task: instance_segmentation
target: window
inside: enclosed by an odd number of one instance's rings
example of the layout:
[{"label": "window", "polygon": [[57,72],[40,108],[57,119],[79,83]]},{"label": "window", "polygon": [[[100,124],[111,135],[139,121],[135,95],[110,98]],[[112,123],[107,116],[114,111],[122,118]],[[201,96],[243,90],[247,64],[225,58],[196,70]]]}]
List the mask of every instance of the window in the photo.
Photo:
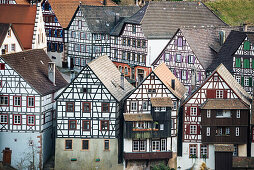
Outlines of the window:
[{"label": "window", "polygon": [[223,90],[216,90],[216,98],[223,98]]},{"label": "window", "polygon": [[142,106],[141,110],[145,111],[146,110],[148,109],[148,101],[142,101]]},{"label": "window", "polygon": [[35,116],[33,115],[27,115],[27,125],[32,126],[36,125],[35,124]]},{"label": "window", "polygon": [[5,70],[5,63],[0,63],[0,70]]},{"label": "window", "polygon": [[8,45],[6,43],[4,46],[4,54],[8,53]]},{"label": "window", "polygon": [[197,145],[195,144],[190,144],[189,147],[189,157],[192,158],[196,158],[197,156]]},{"label": "window", "polygon": [[238,156],[238,145],[236,143],[234,146],[234,150],[233,155],[234,157]]},{"label": "window", "polygon": [[237,110],[236,118],[240,118],[240,110]]},{"label": "window", "polygon": [[139,151],[139,141],[135,140],[133,142],[133,151]]},{"label": "window", "polygon": [[237,76],[235,77],[237,82],[240,84],[241,84],[241,77],[239,76]]},{"label": "window", "polygon": [[83,112],[88,113],[92,112],[91,111],[91,103],[89,102],[83,102]]},{"label": "window", "polygon": [[109,112],[110,108],[110,103],[102,103],[102,112]]},{"label": "window", "polygon": [[207,110],[207,118],[210,118],[211,116],[211,110]]},{"label": "window", "polygon": [[32,108],[35,107],[35,97],[33,96],[27,96],[27,106],[28,108]]},{"label": "window", "polygon": [[109,140],[104,140],[104,149],[105,151],[109,150]]},{"label": "window", "polygon": [[160,111],[160,107],[155,107],[154,110],[156,111]]},{"label": "window", "polygon": [[152,141],[152,151],[160,151],[160,141]]},{"label": "window", "polygon": [[7,32],[7,36],[11,36],[11,31],[10,28]]},{"label": "window", "polygon": [[187,76],[186,78],[187,73],[186,75],[186,70],[182,70],[181,73],[182,71],[182,80],[186,80]]},{"label": "window", "polygon": [[235,67],[241,68],[241,58],[235,58]]},{"label": "window", "polygon": [[143,40],[142,43],[142,47],[145,48],[146,48],[146,40]]},{"label": "window", "polygon": [[72,140],[65,140],[65,150],[72,150]]},{"label": "window", "polygon": [[102,120],[100,121],[101,125],[101,131],[108,131],[109,129],[109,120]]},{"label": "window", "polygon": [[188,58],[188,62],[189,64],[193,64],[194,62],[194,56],[193,55],[189,55]]},{"label": "window", "polygon": [[181,62],[181,54],[176,54],[176,62]]},{"label": "window", "polygon": [[225,133],[226,135],[230,135],[230,128],[226,128]]},{"label": "window", "polygon": [[16,51],[16,47],[15,44],[11,44],[11,51],[15,52]]},{"label": "window", "polygon": [[74,102],[66,102],[66,111],[69,112],[74,112]]},{"label": "window", "polygon": [[16,125],[21,125],[21,115],[13,115],[13,124]]},{"label": "window", "polygon": [[182,47],[183,45],[183,37],[178,37],[177,41],[177,45],[178,47]]},{"label": "window", "polygon": [[69,120],[69,130],[76,130],[77,128],[77,120]]},{"label": "window", "polygon": [[145,151],[146,149],[146,141],[144,140],[140,140],[139,143],[139,150],[141,151]]},{"label": "window", "polygon": [[127,39],[127,46],[131,46],[131,39]]},{"label": "window", "polygon": [[83,120],[82,123],[83,127],[82,125],[83,129],[83,131],[90,131],[90,126],[91,128],[90,124],[90,120]]},{"label": "window", "polygon": [[201,146],[200,144],[200,158],[208,158],[208,145],[206,145],[202,144]]},{"label": "window", "polygon": [[239,127],[236,127],[236,136],[239,136],[240,131],[239,133]]},{"label": "window", "polygon": [[176,110],[177,108],[177,101],[174,101],[173,104],[173,110]]},{"label": "window", "polygon": [[131,101],[131,111],[137,111],[137,102],[135,101]]},{"label": "window", "polygon": [[78,23],[78,29],[81,29],[82,27],[82,21],[79,20]]},{"label": "window", "polygon": [[124,69],[124,72],[127,76],[128,74],[128,68],[126,66]]},{"label": "window", "polygon": [[82,140],[82,150],[89,150],[89,140]]},{"label": "window", "polygon": [[166,139],[161,139],[161,151],[166,151]]},{"label": "window", "polygon": [[190,134],[197,134],[197,125],[190,125]]},{"label": "window", "polygon": [[8,115],[6,114],[1,114],[0,117],[0,124],[8,124]]},{"label": "window", "polygon": [[22,106],[21,105],[21,96],[14,96],[13,99],[14,97],[13,101],[13,105],[16,107]]},{"label": "window", "polygon": [[132,33],[135,34],[136,32],[136,25],[132,25]]},{"label": "window", "polygon": [[164,130],[164,124],[160,124],[160,130]]},{"label": "window", "polygon": [[150,93],[156,93],[156,89],[148,89],[148,93],[152,94]]},{"label": "window", "polygon": [[217,110],[216,114],[216,118],[230,118],[231,116],[231,111],[229,110]]},{"label": "window", "polygon": [[248,87],[250,83],[249,82],[249,77],[244,77],[244,86],[247,86]]},{"label": "window", "polygon": [[0,106],[8,106],[9,104],[9,96],[0,96]]},{"label": "window", "polygon": [[190,115],[193,116],[197,116],[197,107],[191,107],[190,110]]},{"label": "window", "polygon": [[206,135],[209,136],[210,136],[210,127],[207,127],[206,131]]},{"label": "window", "polygon": [[244,50],[250,50],[250,42],[249,41],[245,41],[244,44]]}]

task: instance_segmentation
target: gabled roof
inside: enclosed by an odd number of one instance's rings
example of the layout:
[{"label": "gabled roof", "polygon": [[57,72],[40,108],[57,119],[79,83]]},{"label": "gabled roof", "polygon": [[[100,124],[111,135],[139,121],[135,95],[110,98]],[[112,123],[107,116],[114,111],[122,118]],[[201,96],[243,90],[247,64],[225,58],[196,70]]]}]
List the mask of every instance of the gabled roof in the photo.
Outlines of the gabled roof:
[{"label": "gabled roof", "polygon": [[93,33],[105,33],[110,34],[115,27],[116,26],[122,22],[124,18],[128,17],[136,13],[139,9],[139,7],[135,6],[89,6],[83,5],[79,8],[84,11],[84,17],[88,25],[89,30]]},{"label": "gabled roof", "polygon": [[126,22],[134,23],[138,24],[142,24],[142,28],[146,37],[149,38],[171,38],[174,34],[178,28],[190,27],[191,28],[211,27],[218,26],[225,26],[227,25],[202,3],[200,2],[188,2],[180,1],[182,2],[164,1],[150,1],[137,13]]},{"label": "gabled roof", "polygon": [[29,50],[21,52],[2,55],[1,58],[13,69],[30,85],[40,94],[43,96],[55,92],[64,87],[68,84],[61,74],[56,67],[55,82],[55,86],[48,78],[48,62],[52,62],[44,50],[40,49],[35,49],[33,50]]},{"label": "gabled roof", "polygon": [[0,23],[11,23],[17,34],[21,42],[24,49],[31,49],[32,47],[32,43],[34,27],[35,23],[36,11],[36,5],[17,5],[1,4],[0,7]]},{"label": "gabled roof", "polygon": [[182,104],[183,105],[189,101],[206,83],[213,75],[217,72],[221,77],[227,84],[244,103],[249,106],[250,105],[251,95],[246,92],[243,88],[235,79],[232,75],[223,64],[220,64],[206,80],[187,98],[186,99]]},{"label": "gabled roof", "polygon": [[215,60],[214,61],[208,68],[209,71],[213,71],[216,67],[222,63],[223,64],[224,64],[227,69],[231,72],[233,71],[233,56],[234,54],[240,46],[246,37],[248,37],[251,42],[254,43],[254,32],[247,32],[235,31],[231,31],[225,42],[218,53]]},{"label": "gabled roof", "polygon": [[[50,4],[50,5],[54,12],[58,20],[58,21],[63,28],[67,28],[73,17],[75,13],[75,12],[80,4],[84,5],[99,6],[103,6],[103,0],[48,0]],[[116,6],[116,5],[113,1],[109,0],[107,0],[107,6]]]},{"label": "gabled roof", "polygon": [[10,27],[11,27],[12,30],[16,38],[19,43],[19,44],[23,50],[23,47],[16,32],[12,26],[11,24],[6,24],[0,23],[0,47],[1,47],[4,40]]},{"label": "gabled roof", "polygon": [[[166,65],[165,63],[161,63],[158,67],[156,67],[153,71],[155,74],[164,84],[178,99],[182,99],[183,98],[186,91],[186,89],[183,84],[179,81],[169,69]],[[171,84],[172,80],[175,80],[175,89],[176,90],[172,89]]]},{"label": "gabled roof", "polygon": [[109,56],[102,56],[95,59],[89,63],[88,64],[89,67],[108,90],[115,98],[116,100],[120,101],[130,92],[135,88],[124,78],[124,88],[121,87],[121,74],[114,64],[113,63],[108,57]]}]

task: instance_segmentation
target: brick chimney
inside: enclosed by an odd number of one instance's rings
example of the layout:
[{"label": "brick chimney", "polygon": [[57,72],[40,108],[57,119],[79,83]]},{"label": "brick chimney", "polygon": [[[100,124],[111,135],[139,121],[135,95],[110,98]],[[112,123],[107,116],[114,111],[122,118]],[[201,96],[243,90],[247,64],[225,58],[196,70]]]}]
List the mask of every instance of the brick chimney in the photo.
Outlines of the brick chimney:
[{"label": "brick chimney", "polygon": [[48,77],[51,82],[55,85],[56,85],[55,82],[55,63],[53,62],[49,62],[48,65]]}]

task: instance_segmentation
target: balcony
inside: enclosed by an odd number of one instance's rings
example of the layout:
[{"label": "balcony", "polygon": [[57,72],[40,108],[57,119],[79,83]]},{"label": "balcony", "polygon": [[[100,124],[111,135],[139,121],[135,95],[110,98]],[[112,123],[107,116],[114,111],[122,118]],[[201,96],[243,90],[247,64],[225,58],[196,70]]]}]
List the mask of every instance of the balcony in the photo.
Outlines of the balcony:
[{"label": "balcony", "polygon": [[167,151],[165,152],[127,152],[129,153],[125,152],[124,153],[124,159],[127,160],[150,160],[167,159],[171,159],[172,157],[172,151]]}]

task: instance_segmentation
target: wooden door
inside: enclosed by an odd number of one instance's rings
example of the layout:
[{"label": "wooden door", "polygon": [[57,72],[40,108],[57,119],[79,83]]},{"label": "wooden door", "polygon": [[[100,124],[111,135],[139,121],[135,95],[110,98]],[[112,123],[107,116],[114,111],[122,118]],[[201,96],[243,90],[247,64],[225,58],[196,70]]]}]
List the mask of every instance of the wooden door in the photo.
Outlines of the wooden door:
[{"label": "wooden door", "polygon": [[215,152],[215,170],[232,170],[232,152]]},{"label": "wooden door", "polygon": [[5,148],[5,150],[3,150],[3,164],[7,165],[11,165],[11,158],[12,150],[11,152],[10,148]]}]

